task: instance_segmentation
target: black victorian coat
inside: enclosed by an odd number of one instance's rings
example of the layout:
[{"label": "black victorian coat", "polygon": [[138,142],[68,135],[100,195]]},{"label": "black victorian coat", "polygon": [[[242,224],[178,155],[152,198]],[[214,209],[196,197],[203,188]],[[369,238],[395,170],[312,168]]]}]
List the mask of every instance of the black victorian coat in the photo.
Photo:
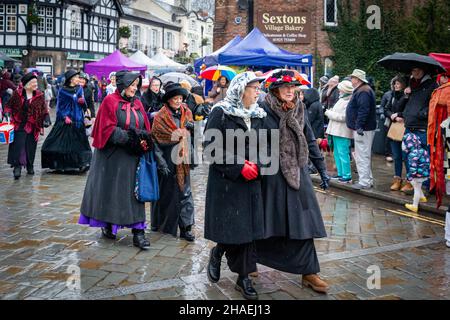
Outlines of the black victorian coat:
[{"label": "black victorian coat", "polygon": [[[225,114],[222,108],[216,107],[211,111],[205,130],[205,142],[204,147],[205,161],[208,161],[208,155],[213,145],[217,146],[215,140],[207,141],[209,129],[218,129],[224,138],[222,148],[217,148],[223,150],[223,158],[229,158],[234,160],[234,164],[220,164],[214,161],[210,164],[207,185],[205,209],[205,218],[204,235],[206,239],[223,244],[245,244],[264,237],[263,200],[261,194],[261,182],[260,178],[250,181],[246,181],[241,174],[244,163],[244,159],[236,163],[239,157],[237,151],[237,138],[234,138],[234,150],[226,154],[224,149],[227,144],[225,129],[249,131],[243,119]],[[251,128],[253,132],[258,132],[263,126],[263,119],[251,118]],[[245,139],[245,159],[255,162],[255,160],[249,159],[250,139]]]},{"label": "black victorian coat", "polygon": [[[264,240],[256,241],[258,262],[276,269],[297,274],[314,274],[320,270],[313,239],[327,237],[319,205],[312,184],[307,165],[300,169],[301,181],[300,190],[295,190],[288,185],[280,169],[273,175],[263,175],[262,180],[262,193],[264,204]],[[306,113],[305,114],[305,123],[303,131],[308,144],[309,158],[318,169],[325,166],[323,157],[318,147]],[[268,113],[264,123],[264,128],[268,130],[268,138],[270,154],[273,148],[270,144],[272,130],[279,128],[279,117],[272,111],[267,102],[263,102],[260,106]]]}]

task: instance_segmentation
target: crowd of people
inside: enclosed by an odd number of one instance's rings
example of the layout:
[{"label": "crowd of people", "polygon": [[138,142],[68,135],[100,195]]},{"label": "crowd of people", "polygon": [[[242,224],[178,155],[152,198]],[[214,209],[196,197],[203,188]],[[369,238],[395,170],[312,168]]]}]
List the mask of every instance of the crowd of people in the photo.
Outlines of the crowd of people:
[{"label": "crowd of people", "polygon": [[[206,119],[205,136],[208,129],[223,133],[221,137],[202,141],[204,150],[221,139],[210,162],[206,194],[204,236],[217,244],[211,249],[207,271],[209,281],[219,282],[222,256],[225,255],[230,270],[238,274],[236,287],[246,299],[257,299],[258,295],[249,276],[257,272],[257,263],[283,271],[302,275],[302,284],[324,294],[330,287],[319,276],[320,268],[313,239],[326,237],[324,225],[311,180],[311,174],[319,174],[322,188],[327,190],[330,179],[346,184],[354,181],[350,162],[355,162],[359,180],[351,186],[357,190],[373,188],[372,149],[376,127],[376,95],[364,70],[356,69],[342,80],[337,76],[320,78],[320,89],[304,87],[291,69],[280,69],[267,78],[260,77],[261,73],[243,72],[230,79],[221,76],[209,92],[205,92],[200,84],[194,87],[187,81],[163,83],[158,77],[150,78],[145,89],[141,74],[120,70],[100,79],[71,69],[58,80],[44,77],[42,73],[25,72],[13,82],[9,73],[3,71],[0,83],[0,93],[4,108],[3,116],[14,124],[15,140],[9,145],[8,160],[15,179],[20,179],[22,167],[26,168],[28,174],[34,174],[34,160],[39,136],[44,135],[44,128],[53,127],[41,147],[41,166],[58,172],[77,171],[81,173],[89,170],[81,206],[79,224],[100,228],[104,237],[115,241],[118,229],[131,228],[134,246],[146,250],[151,246],[145,232],[147,227],[145,204],[136,198],[136,172],[141,157],[149,152],[153,153],[158,169],[159,199],[151,203],[151,230],[177,236],[189,242],[195,241],[195,208],[191,185],[191,171],[196,167],[192,159],[195,124]],[[424,191],[434,190],[439,200],[446,191],[446,178],[450,179],[447,155],[450,138],[450,93],[449,74],[440,74],[436,80],[422,68],[413,68],[410,79],[400,75],[392,79],[390,91],[384,95],[381,104],[388,130],[395,122],[404,124],[404,139],[387,141],[395,164],[391,191],[414,191],[413,203],[405,207],[417,213],[419,203],[427,201]],[[274,174],[264,174],[266,165],[251,149],[263,146],[275,151],[279,168]],[[240,132],[259,132],[269,130],[265,141],[244,139],[244,146],[238,143]],[[337,174],[329,177],[322,150],[332,150]],[[446,244],[450,247],[450,213],[447,213]],[[52,126],[49,110],[56,106],[56,119]],[[276,131],[278,137],[273,141],[271,134]]]}]

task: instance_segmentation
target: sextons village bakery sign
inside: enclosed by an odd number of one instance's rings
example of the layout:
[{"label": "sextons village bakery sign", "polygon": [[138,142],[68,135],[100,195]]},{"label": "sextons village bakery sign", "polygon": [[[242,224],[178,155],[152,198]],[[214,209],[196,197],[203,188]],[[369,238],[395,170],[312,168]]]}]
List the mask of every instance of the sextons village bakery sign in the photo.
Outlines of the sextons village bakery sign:
[{"label": "sextons village bakery sign", "polygon": [[257,13],[257,18],[256,25],[264,35],[274,43],[295,44],[306,44],[311,42],[311,12],[281,12],[275,11],[259,10]]}]

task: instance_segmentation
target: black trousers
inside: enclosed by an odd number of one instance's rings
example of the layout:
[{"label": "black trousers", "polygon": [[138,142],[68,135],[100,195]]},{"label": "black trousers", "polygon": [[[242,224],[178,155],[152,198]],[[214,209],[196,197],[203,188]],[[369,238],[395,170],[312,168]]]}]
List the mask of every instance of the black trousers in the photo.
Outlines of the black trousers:
[{"label": "black trousers", "polygon": [[256,264],[257,260],[255,242],[240,244],[236,245],[232,244],[217,244],[216,248],[218,249],[221,255],[225,254],[227,261],[227,263],[231,271],[236,273],[242,277],[246,277],[250,273],[257,271],[257,267]]}]

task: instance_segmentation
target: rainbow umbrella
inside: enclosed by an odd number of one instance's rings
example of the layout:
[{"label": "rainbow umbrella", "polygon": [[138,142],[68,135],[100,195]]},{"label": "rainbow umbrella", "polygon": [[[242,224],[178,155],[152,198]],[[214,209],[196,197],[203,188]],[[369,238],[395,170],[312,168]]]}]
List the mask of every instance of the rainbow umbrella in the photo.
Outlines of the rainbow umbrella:
[{"label": "rainbow umbrella", "polygon": [[206,69],[202,72],[200,73],[200,77],[204,79],[215,81],[216,81],[222,76],[226,77],[228,80],[232,80],[236,75],[236,72],[232,69],[226,66],[222,66],[218,65],[219,66],[213,66]]},{"label": "rainbow umbrella", "polygon": [[[294,77],[303,85],[309,85],[311,84],[306,77],[297,71],[297,70],[290,69],[288,70],[294,72]],[[263,78],[264,77],[267,79],[271,78],[272,74],[281,70],[283,69],[273,69],[275,70],[271,70],[263,74]]]}]

